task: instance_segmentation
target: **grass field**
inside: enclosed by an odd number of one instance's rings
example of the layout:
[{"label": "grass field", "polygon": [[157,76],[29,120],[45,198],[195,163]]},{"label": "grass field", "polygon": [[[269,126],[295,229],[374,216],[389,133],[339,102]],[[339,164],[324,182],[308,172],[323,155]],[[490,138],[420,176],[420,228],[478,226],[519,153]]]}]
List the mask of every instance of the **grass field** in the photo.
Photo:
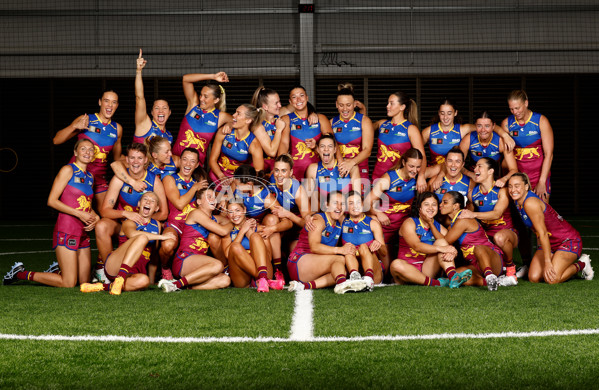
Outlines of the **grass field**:
[{"label": "grass field", "polygon": [[[574,280],[558,286],[534,285],[522,280],[517,287],[503,288],[493,293],[473,287],[456,290],[410,286],[377,287],[372,293],[337,296],[330,289],[297,295],[286,291],[257,294],[255,290],[231,288],[212,292],[187,291],[165,295],[154,287],[148,291],[112,296],[106,293],[82,294],[76,289],[59,289],[24,283],[0,288],[0,388],[253,388],[270,387],[303,388],[596,388],[599,378],[599,281]],[[17,259],[33,270],[43,270],[55,258],[50,249],[51,223],[45,222],[23,226],[3,222],[0,226],[0,271],[3,275]],[[584,252],[599,260],[599,221],[578,221],[573,223],[583,236]],[[294,324],[301,321],[308,326],[299,337]],[[306,311],[296,302],[306,299],[313,312]]]}]

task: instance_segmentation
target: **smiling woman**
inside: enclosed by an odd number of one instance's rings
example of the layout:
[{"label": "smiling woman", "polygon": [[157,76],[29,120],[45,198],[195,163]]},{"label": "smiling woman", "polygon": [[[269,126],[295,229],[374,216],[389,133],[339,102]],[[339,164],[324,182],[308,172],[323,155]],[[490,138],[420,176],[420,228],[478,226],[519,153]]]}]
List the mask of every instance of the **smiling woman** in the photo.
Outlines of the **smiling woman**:
[{"label": "smiling woman", "polygon": [[22,262],[17,262],[4,277],[3,284],[11,284],[18,280],[29,280],[55,287],[73,287],[78,283],[88,282],[90,277],[91,261],[90,239],[87,233],[94,229],[99,217],[92,208],[93,187],[94,177],[87,170],[88,164],[94,159],[94,144],[86,139],[81,139],[76,142],[74,150],[74,162],[63,167],[59,172],[55,179],[48,198],[48,205],[60,212],[53,233],[53,246],[56,252],[60,272],[55,273],[39,272],[27,272]]}]

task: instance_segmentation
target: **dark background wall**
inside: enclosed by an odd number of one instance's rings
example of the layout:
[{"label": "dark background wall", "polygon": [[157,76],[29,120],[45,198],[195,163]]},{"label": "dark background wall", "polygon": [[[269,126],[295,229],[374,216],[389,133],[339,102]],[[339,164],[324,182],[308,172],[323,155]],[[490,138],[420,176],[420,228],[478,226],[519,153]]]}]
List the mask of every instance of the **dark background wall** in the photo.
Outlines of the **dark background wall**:
[{"label": "dark background wall", "polygon": [[[374,120],[385,118],[387,97],[396,90],[403,90],[416,99],[420,108],[421,128],[425,127],[437,109],[437,102],[444,96],[453,98],[459,106],[459,112],[465,122],[472,122],[473,116],[483,109],[488,110],[500,121],[509,114],[505,97],[512,89],[525,88],[530,96],[530,108],[546,115],[553,126],[555,138],[555,154],[552,171],[553,194],[551,202],[563,215],[598,215],[599,208],[594,205],[594,195],[598,189],[595,156],[599,135],[595,129],[597,102],[595,94],[599,86],[599,74],[559,75],[493,76],[434,76],[322,78],[316,78],[316,96],[312,98],[318,110],[330,117],[336,113],[334,105],[337,82],[350,81],[354,83],[358,98],[367,104],[369,116]],[[0,171],[9,170],[15,163],[13,153],[6,148],[14,150],[19,158],[16,168],[9,172],[0,172],[0,219],[28,218],[33,219],[52,217],[53,213],[46,205],[46,199],[55,174],[71,157],[74,140],[58,146],[52,146],[52,137],[81,113],[96,113],[99,94],[105,87],[119,92],[120,104],[114,118],[124,129],[123,146],[131,142],[134,128],[134,104],[133,77],[125,79],[94,78],[68,79],[0,79]],[[286,102],[289,89],[297,83],[297,78],[233,78],[226,87],[229,113],[240,104],[249,101],[254,89],[261,83],[279,91],[282,101]],[[186,105],[182,92],[180,78],[145,78],[147,100],[160,96],[169,101],[173,112],[166,127],[176,136]]]}]

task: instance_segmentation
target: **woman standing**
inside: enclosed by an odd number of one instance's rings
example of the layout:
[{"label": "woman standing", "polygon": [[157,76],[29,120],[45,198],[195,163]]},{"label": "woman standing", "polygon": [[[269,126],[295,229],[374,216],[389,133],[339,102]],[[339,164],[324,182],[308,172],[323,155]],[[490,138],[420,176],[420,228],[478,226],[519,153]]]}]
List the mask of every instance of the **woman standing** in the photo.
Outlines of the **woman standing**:
[{"label": "woman standing", "polygon": [[[387,173],[397,162],[408,149],[413,148],[417,149],[421,153],[423,160],[423,173],[425,172],[426,166],[426,160],[422,136],[418,128],[418,111],[416,102],[408,97],[404,92],[399,91],[390,95],[387,106],[387,115],[392,119],[377,121],[374,127],[379,129],[377,161],[373,173],[373,181],[375,181]],[[417,191],[422,192],[426,190],[426,181],[423,174],[418,180]]]},{"label": "woman standing", "polygon": [[525,173],[529,176],[531,188],[543,201],[547,202],[551,193],[550,174],[553,156],[554,142],[553,131],[548,119],[544,115],[533,112],[528,108],[529,103],[526,92],[522,90],[514,90],[508,96],[508,104],[512,115],[502,121],[502,128],[511,135],[516,143],[514,154],[517,164],[518,171]]},{"label": "woman standing", "polygon": [[243,164],[251,165],[258,171],[264,171],[264,152],[259,142],[251,131],[251,127],[256,121],[258,117],[258,112],[256,108],[249,104],[244,104],[239,106],[233,116],[232,131],[226,135],[220,132],[216,135],[210,156],[209,167],[210,165],[210,178],[214,181],[218,181],[228,177],[232,177],[236,169]]},{"label": "woman standing", "polygon": [[136,99],[135,120],[135,131],[133,141],[139,143],[144,144],[146,139],[150,140],[157,135],[167,139],[170,144],[173,140],[172,134],[166,128],[166,123],[171,114],[171,110],[167,101],[163,99],[158,99],[154,101],[151,112],[152,118],[147,114],[146,105],[142,75],[142,70],[148,62],[142,56],[142,51],[140,48],[139,56],[137,60],[137,66],[135,82],[135,95]]},{"label": "woman standing", "polygon": [[290,153],[294,161],[294,171],[295,177],[299,180],[303,179],[305,172],[309,165],[318,161],[318,156],[307,144],[318,140],[322,134],[331,133],[332,131],[329,120],[323,114],[316,114],[319,120],[313,124],[308,121],[308,117],[310,113],[308,107],[308,97],[305,88],[297,86],[290,91],[289,101],[293,105],[294,111],[282,117],[285,127],[278,154]]},{"label": "woman standing", "polygon": [[347,176],[354,166],[358,166],[359,174],[362,179],[369,180],[368,159],[372,151],[374,136],[374,132],[372,121],[366,116],[356,111],[356,101],[352,89],[345,88],[339,91],[337,97],[336,105],[339,115],[331,119],[331,126],[333,130],[333,134],[338,144],[342,159],[339,163],[339,169],[341,176]]},{"label": "woman standing", "polygon": [[[204,167],[208,148],[215,134],[223,125],[232,123],[231,115],[226,113],[226,94],[224,88],[218,83],[224,83],[229,81],[228,77],[224,71],[214,74],[187,74],[183,76],[183,89],[187,102],[186,114],[181,123],[177,139],[173,147],[173,154],[180,156],[185,148],[193,148],[198,150],[200,166]],[[194,83],[209,80],[205,86],[203,86],[199,95],[195,90]]]}]

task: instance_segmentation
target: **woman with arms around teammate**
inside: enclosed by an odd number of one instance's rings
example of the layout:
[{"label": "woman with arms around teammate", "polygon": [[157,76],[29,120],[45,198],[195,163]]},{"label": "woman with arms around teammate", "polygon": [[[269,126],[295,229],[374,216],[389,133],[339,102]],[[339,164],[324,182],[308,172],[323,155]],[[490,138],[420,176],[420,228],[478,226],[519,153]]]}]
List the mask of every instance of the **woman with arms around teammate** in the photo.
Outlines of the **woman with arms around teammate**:
[{"label": "woman with arms around teammate", "polygon": [[[92,161],[88,165],[87,169],[94,177],[94,195],[97,205],[101,205],[108,187],[107,173],[108,171],[108,154],[112,151],[113,157],[115,161],[120,159],[122,150],[121,141],[123,131],[121,125],[111,121],[111,119],[119,105],[118,96],[114,91],[105,91],[102,95],[98,102],[100,109],[99,113],[91,115],[84,114],[78,117],[67,127],[57,132],[53,140],[54,145],[58,145],[63,143],[75,136],[79,139],[87,139],[91,141],[94,146],[94,153]],[[73,157],[69,163],[76,161]]]},{"label": "woman with arms around teammate", "polygon": [[487,111],[482,111],[478,116],[476,120],[476,132],[471,133],[470,136],[463,138],[460,144],[460,148],[465,155],[470,155],[473,165],[465,174],[474,180],[475,175],[472,171],[477,161],[483,157],[488,157],[498,162],[498,164],[504,163],[508,170],[506,174],[495,181],[495,185],[500,188],[504,187],[510,176],[517,171],[517,167],[513,152],[508,149],[504,141],[498,134],[494,132],[495,122]]},{"label": "woman with arms around teammate", "polygon": [[329,120],[323,114],[317,114],[318,121],[311,123],[308,117],[311,113],[308,107],[308,97],[305,88],[298,86],[293,88],[290,92],[289,100],[295,110],[281,118],[285,124],[285,128],[283,132],[278,154],[289,153],[294,161],[294,175],[299,180],[303,180],[305,172],[309,165],[318,161],[317,153],[308,146],[313,141],[318,141],[321,135],[332,132]]},{"label": "woman with arms around teammate", "polygon": [[531,261],[528,277],[531,282],[536,283],[543,281],[550,284],[561,283],[573,277],[579,271],[585,279],[592,280],[594,273],[588,255],[581,255],[582,245],[580,234],[548,204],[544,201],[534,192],[526,173],[515,173],[508,182],[508,191],[511,198],[515,203],[518,211],[525,225],[536,233],[539,246]]},{"label": "woman with arms around teammate", "polygon": [[151,139],[156,136],[160,136],[167,139],[169,143],[173,143],[173,138],[171,134],[166,128],[166,123],[171,114],[171,110],[167,101],[163,99],[158,99],[153,102],[151,117],[147,114],[146,102],[144,92],[144,87],[142,77],[142,71],[147,62],[142,56],[142,51],[140,48],[139,56],[137,60],[137,65],[135,83],[135,95],[136,99],[135,118],[135,131],[133,141],[139,143],[143,144],[146,139]]},{"label": "woman with arms around teammate", "polygon": [[353,89],[346,88],[340,90],[337,96],[336,105],[339,115],[331,119],[331,126],[333,130],[333,134],[338,144],[339,150],[342,158],[339,162],[339,170],[342,177],[348,175],[354,166],[358,167],[360,177],[368,182],[369,178],[368,159],[372,151],[374,136],[374,131],[372,121],[366,116],[356,110],[356,101],[354,96]]},{"label": "woman with arms around teammate", "polygon": [[[432,159],[429,163],[431,165],[443,164],[449,150],[460,145],[461,140],[476,130],[476,126],[471,124],[462,124],[458,112],[457,108],[453,101],[447,98],[443,98],[440,103],[438,111],[431,125],[422,131],[424,143],[428,143]],[[509,150],[513,150],[514,142],[507,132],[503,131],[500,126],[495,126],[494,131],[500,135],[506,144]]]},{"label": "woman with arms around teammate", "polygon": [[141,223],[128,219],[123,222],[119,236],[119,247],[108,256],[104,269],[108,282],[87,283],[81,284],[80,291],[85,292],[110,291],[110,295],[120,295],[122,291],[136,291],[146,289],[150,283],[147,266],[159,240],[165,240],[171,238],[170,234],[160,235],[161,224],[151,217],[159,210],[159,198],[154,192],[146,192],[141,197],[138,203],[138,215],[143,219]]},{"label": "woman with arms around teammate", "polygon": [[258,119],[259,114],[256,108],[250,104],[241,104],[233,115],[232,131],[226,135],[221,132],[216,134],[210,156],[209,166],[211,170],[209,175],[211,180],[216,182],[232,176],[237,168],[243,164],[247,164],[251,165],[258,171],[264,171],[264,152],[260,143],[252,131],[252,128]]},{"label": "woman with arms around teammate", "polygon": [[[399,91],[390,95],[387,106],[387,116],[392,118],[389,120],[381,120],[375,123],[374,127],[379,130],[377,160],[372,177],[373,182],[382,177],[392,168],[408,149],[413,148],[417,149],[421,154],[423,159],[422,172],[424,173],[426,169],[426,158],[422,136],[418,128],[418,111],[416,102],[408,97],[404,92]],[[419,192],[425,191],[427,186],[424,174],[418,178],[417,188]]]},{"label": "woman with arms around teammate", "polygon": [[[393,167],[378,180],[376,181],[372,190],[366,197],[365,202],[368,208],[370,214],[375,216],[382,226],[385,242],[390,243],[397,239],[398,232],[404,220],[409,216],[411,204],[417,193],[417,179],[420,175],[425,176],[420,172],[424,162],[424,158],[420,150],[411,148],[405,151]],[[383,258],[384,267],[385,271],[389,269],[390,259],[391,254],[387,253]]]},{"label": "woman with arms around teammate", "polygon": [[[144,221],[137,209],[140,198],[145,191],[153,191],[159,200],[157,210],[159,210],[153,218],[159,221],[167,219],[168,211],[165,193],[162,182],[157,176],[146,169],[147,159],[147,149],[144,144],[134,143],[127,148],[127,155],[125,160],[129,168],[126,171],[128,177],[145,185],[143,191],[137,191],[130,185],[125,183],[123,178],[116,175],[111,179],[106,195],[99,211],[102,218],[96,226],[96,243],[99,251],[95,272],[95,278],[99,281],[105,281],[104,268],[104,263],[108,256],[113,250],[112,237],[117,235],[121,230],[121,223],[128,219],[140,224]],[[114,162],[114,166],[120,162]]]},{"label": "woman with arms around teammate", "polygon": [[[230,232],[232,226],[219,224],[213,214],[217,204],[214,190],[209,188],[201,188],[196,194],[198,207],[189,213],[182,228],[181,243],[173,261],[173,280],[162,278],[157,285],[166,293],[188,288],[202,290],[208,290],[226,288],[230,283],[229,277],[224,273],[225,265],[224,256],[222,250],[222,238]],[[209,248],[213,255],[222,258],[222,260],[207,255]]]},{"label": "woman with arms around teammate", "polygon": [[[187,74],[183,76],[183,89],[187,104],[186,113],[181,123],[177,139],[173,146],[173,154],[180,156],[185,148],[193,148],[199,151],[199,166],[206,167],[205,162],[209,145],[218,129],[232,122],[232,116],[226,113],[226,96],[225,89],[219,83],[224,83],[229,81],[228,77],[224,71],[214,74]],[[200,94],[195,90],[194,83],[209,80],[201,89]]]},{"label": "woman with arms around teammate", "polygon": [[513,225],[509,205],[509,195],[506,187],[500,188],[495,185],[495,179],[499,169],[496,161],[488,157],[484,157],[478,160],[474,169],[475,176],[474,181],[476,185],[467,194],[474,211],[465,208],[460,214],[459,218],[475,218],[480,221],[487,235],[504,253],[506,272],[505,277],[500,276],[499,284],[504,286],[517,284],[516,270],[513,261],[513,250],[518,244],[518,235]]},{"label": "woman with arms around teammate", "polygon": [[223,247],[229,263],[230,278],[234,286],[238,288],[246,288],[252,285],[256,286],[258,292],[269,292],[270,288],[282,291],[285,283],[283,279],[273,280],[272,254],[270,242],[262,237],[257,231],[258,223],[255,219],[246,217],[246,208],[242,199],[234,198],[228,202],[227,209],[228,217],[234,226],[229,235],[223,238]]},{"label": "woman with arms around teammate", "polygon": [[[425,192],[417,197],[416,202],[412,204],[410,217],[405,220],[401,226],[398,258],[391,263],[390,272],[397,284],[414,284],[426,286],[442,286],[456,288],[471,279],[472,272],[469,268],[461,272],[456,271],[454,260],[457,254],[457,250],[443,239],[448,230],[434,219],[438,211],[438,203],[436,195],[431,192]],[[436,278],[441,268],[448,278]]]},{"label": "woman with arms around teammate", "polygon": [[78,283],[89,282],[91,267],[91,256],[89,232],[93,230],[100,218],[92,208],[93,188],[93,175],[87,171],[87,167],[94,158],[94,144],[86,139],[81,139],[76,142],[74,150],[75,161],[61,168],[53,183],[48,199],[48,205],[59,212],[53,235],[53,244],[61,273],[41,272],[27,272],[22,263],[18,261],[4,277],[3,285],[11,284],[18,280],[30,280],[50,286],[72,288]]},{"label": "woman with arms around teammate", "polygon": [[[195,208],[195,197],[196,193],[199,189],[209,186],[205,177],[194,178],[194,172],[199,166],[199,151],[193,148],[188,148],[183,151],[180,160],[180,169],[178,173],[164,178],[163,183],[168,203],[169,210],[168,219],[165,225],[164,233],[174,233],[175,239],[166,240],[162,242],[159,250],[159,255],[162,268],[162,279],[172,280],[172,272],[168,265],[178,246],[180,237],[182,233],[186,218],[191,211]],[[201,175],[205,175],[204,171]]]},{"label": "woman with arms around teammate", "polygon": [[306,222],[305,218],[311,215],[310,201],[306,189],[302,186],[298,180],[293,177],[293,159],[287,154],[279,155],[275,160],[274,170],[271,179],[272,184],[268,187],[276,196],[277,202],[280,204],[271,209],[271,213],[282,219],[287,217],[293,224],[292,228],[283,233],[288,239],[282,241],[289,244],[289,246],[281,249],[288,253],[294,249],[300,231],[304,226]]},{"label": "woman with arms around teammate", "polygon": [[[356,253],[352,253],[345,256],[346,264],[350,279],[354,280],[361,278],[366,282],[368,290],[371,292],[375,284],[381,283],[384,273],[383,262],[378,259],[377,252],[386,253],[386,248],[382,228],[380,223],[375,218],[365,215],[361,194],[357,191],[351,191],[346,197],[346,203],[349,216],[343,222],[341,239],[343,244],[349,243],[355,246],[357,250]],[[358,273],[361,266],[363,273],[363,277]]]},{"label": "woman with arms around teammate", "polygon": [[464,259],[470,264],[465,267],[458,269],[458,271],[468,269],[472,270],[472,278],[465,283],[466,285],[487,286],[489,291],[493,291],[497,290],[498,284],[498,276],[501,275],[503,268],[503,253],[500,248],[491,242],[483,229],[475,219],[459,219],[459,215],[462,213],[465,206],[466,198],[458,192],[454,191],[449,191],[443,197],[439,210],[441,214],[448,217],[450,226],[444,240],[451,245],[458,240]]},{"label": "woman with arms around teammate", "polygon": [[281,102],[277,92],[269,88],[259,87],[254,93],[251,104],[257,108],[259,112],[259,119],[257,125],[253,127],[253,132],[256,138],[259,142],[264,152],[264,172],[269,173],[273,170],[274,164],[274,160],[277,155],[281,141],[282,134],[286,125],[280,118]]},{"label": "woman with arms around teammate", "polygon": [[356,247],[348,242],[339,248],[337,244],[342,232],[342,226],[344,215],[345,202],[342,194],[335,192],[330,192],[327,197],[325,212],[318,213],[313,216],[313,229],[309,231],[304,227],[300,234],[298,242],[287,263],[289,274],[292,280],[289,285],[289,291],[300,291],[306,289],[324,288],[335,284],[334,293],[343,294],[349,291],[358,292],[369,288],[365,280],[361,279],[350,280],[346,278],[346,271],[345,256],[356,253]]}]

